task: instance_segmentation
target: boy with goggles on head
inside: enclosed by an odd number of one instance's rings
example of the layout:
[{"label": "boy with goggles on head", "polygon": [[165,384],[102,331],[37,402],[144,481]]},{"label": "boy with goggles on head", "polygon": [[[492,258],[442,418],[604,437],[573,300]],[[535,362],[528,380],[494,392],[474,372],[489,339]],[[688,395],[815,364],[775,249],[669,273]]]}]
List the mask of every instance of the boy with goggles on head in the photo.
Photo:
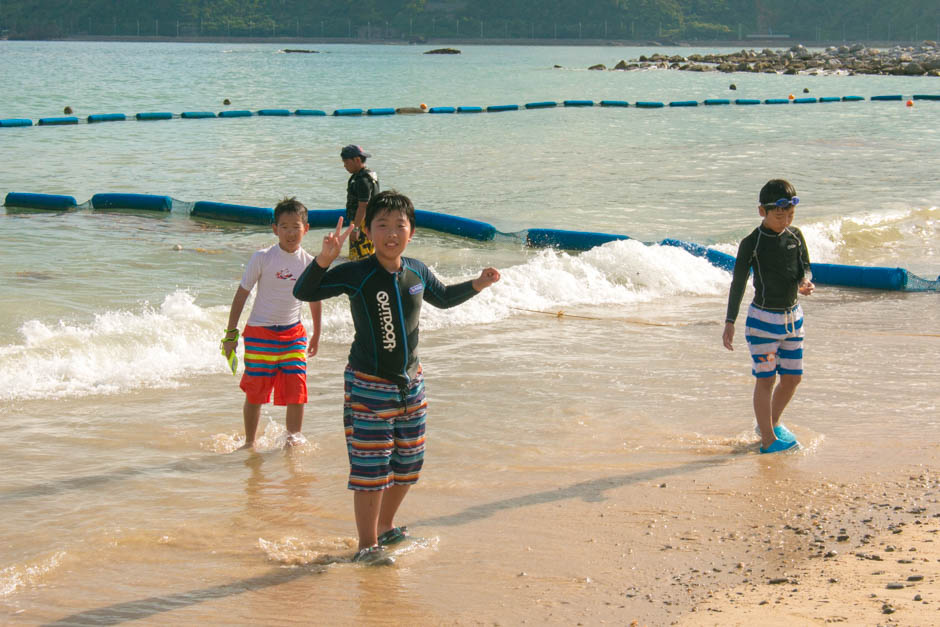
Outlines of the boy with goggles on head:
[{"label": "boy with goggles on head", "polygon": [[[722,345],[733,351],[734,325],[746,287],[748,275],[753,269],[754,300],[748,308],[745,335],[752,358],[752,372],[756,378],[753,400],[757,431],[761,438],[760,453],[773,453],[799,447],[795,437],[780,421],[781,416],[801,380],[802,372],[803,312],[798,302],[798,294],[813,294],[809,257],[804,237],[798,228],[791,226],[798,198],[792,185],[784,179],[772,179],[760,190],[759,214],[764,220],[755,230],[741,241],[737,254],[729,296]],[[774,386],[777,374],[780,382]]]}]

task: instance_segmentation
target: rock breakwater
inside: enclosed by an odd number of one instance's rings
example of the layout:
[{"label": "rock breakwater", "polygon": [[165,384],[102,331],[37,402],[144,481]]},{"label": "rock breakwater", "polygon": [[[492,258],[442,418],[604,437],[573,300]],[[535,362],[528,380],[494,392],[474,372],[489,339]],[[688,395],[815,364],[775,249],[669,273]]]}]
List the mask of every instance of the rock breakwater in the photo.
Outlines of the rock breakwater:
[{"label": "rock breakwater", "polygon": [[[861,44],[832,46],[820,51],[809,50],[804,45],[796,45],[786,50],[747,50],[726,54],[694,54],[688,56],[655,54],[628,61],[621,60],[610,70],[668,69],[703,72],[715,71],[729,73],[737,72],[815,75],[829,73],[916,76],[940,76],[940,47],[935,41],[925,41],[920,46],[895,46],[889,49],[870,48]],[[606,66],[599,64],[588,68],[594,70],[606,70]]]}]

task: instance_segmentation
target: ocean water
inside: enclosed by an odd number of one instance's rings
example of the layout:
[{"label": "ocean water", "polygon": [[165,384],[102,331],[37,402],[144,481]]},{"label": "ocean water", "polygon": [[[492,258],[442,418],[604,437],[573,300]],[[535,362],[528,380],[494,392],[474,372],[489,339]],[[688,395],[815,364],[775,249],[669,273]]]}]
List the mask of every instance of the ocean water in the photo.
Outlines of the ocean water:
[{"label": "ocean water", "polygon": [[[929,280],[940,275],[940,104],[859,103],[648,110],[593,107],[460,115],[182,120],[0,129],[0,191],[72,194],[82,203],[98,192],[164,194],[175,198],[171,214],[77,210],[68,213],[7,210],[0,214],[0,405],[6,432],[0,447],[7,471],[0,479],[0,614],[10,623],[308,622],[306,577],[316,571],[327,624],[375,621],[378,609],[361,599],[404,591],[425,591],[385,609],[394,620],[425,623],[472,620],[526,615],[491,603],[523,524],[498,517],[503,509],[539,517],[540,494],[631,473],[689,478],[715,464],[727,481],[755,489],[777,476],[841,479],[937,462],[940,295],[822,287],[804,302],[807,330],[804,380],[785,416],[804,449],[770,462],[756,454],[748,357],[740,319],[735,352],[720,346],[729,274],[675,248],[644,244],[672,236],[734,253],[738,241],[759,223],[756,193],[768,178],[788,178],[802,199],[796,213],[814,261],[905,268]],[[634,238],[580,253],[526,249],[517,236],[482,243],[420,230],[408,250],[449,283],[476,276],[486,265],[500,268],[502,281],[458,309],[423,311],[421,351],[430,397],[429,448],[423,479],[400,514],[425,538],[402,552],[393,579],[374,577],[341,562],[353,552],[354,532],[341,423],[342,373],[352,332],[346,301],[325,302],[320,354],[308,364],[307,444],[284,453],[283,409],[265,408],[262,452],[240,453],[242,394],[217,350],[231,299],[250,253],[275,241],[269,229],[194,220],[188,204],[201,199],[266,207],[294,194],[312,210],[342,207],[347,177],[337,153],[348,142],[364,145],[383,186],[407,193],[418,208],[487,221],[505,234],[541,227],[626,234]],[[67,104],[78,114],[227,109],[317,108],[496,105],[567,99],[670,100],[822,96],[939,93],[934,78],[588,71],[587,66],[658,52],[689,54],[708,50],[598,47],[465,47],[459,56],[423,56],[421,46],[318,45],[319,54],[281,54],[277,45],[0,42],[0,118],[58,116]],[[303,245],[315,254],[324,231],[312,230]],[[577,517],[577,503],[556,516]]]}]

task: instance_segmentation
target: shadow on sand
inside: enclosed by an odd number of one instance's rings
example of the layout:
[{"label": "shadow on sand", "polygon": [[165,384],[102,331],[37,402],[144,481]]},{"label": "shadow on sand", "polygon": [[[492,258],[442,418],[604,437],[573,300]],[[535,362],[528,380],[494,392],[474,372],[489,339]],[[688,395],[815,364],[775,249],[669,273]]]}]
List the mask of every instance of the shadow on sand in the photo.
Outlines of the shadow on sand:
[{"label": "shadow on sand", "polygon": [[[214,599],[230,597],[287,583],[309,576],[324,573],[328,568],[320,564],[293,568],[277,568],[265,574],[215,586],[162,596],[157,596],[111,605],[73,614],[47,624],[56,626],[75,625],[112,625],[127,621],[145,619],[180,608],[197,605]],[[676,466],[594,479],[559,488],[472,506],[453,514],[413,522],[417,526],[455,526],[467,524],[489,517],[501,511],[572,499],[581,499],[588,502],[598,502],[606,499],[605,491],[629,485],[695,471],[724,464],[739,456],[732,454],[713,457]]]}]

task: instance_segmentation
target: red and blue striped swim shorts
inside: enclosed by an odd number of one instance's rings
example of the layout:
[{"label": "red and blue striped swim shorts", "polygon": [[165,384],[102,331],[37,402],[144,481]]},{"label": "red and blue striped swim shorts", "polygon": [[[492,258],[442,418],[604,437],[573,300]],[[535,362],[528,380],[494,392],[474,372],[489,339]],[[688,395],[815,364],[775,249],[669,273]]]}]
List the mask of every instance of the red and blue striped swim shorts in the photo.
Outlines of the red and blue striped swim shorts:
[{"label": "red and blue striped swim shorts", "polygon": [[291,325],[266,327],[254,326],[246,326],[243,335],[245,346],[244,360],[245,370],[239,386],[245,391],[247,402],[254,404],[264,404],[269,403],[273,389],[275,405],[304,404],[307,400],[306,373],[306,341],[305,329],[301,321]]}]

